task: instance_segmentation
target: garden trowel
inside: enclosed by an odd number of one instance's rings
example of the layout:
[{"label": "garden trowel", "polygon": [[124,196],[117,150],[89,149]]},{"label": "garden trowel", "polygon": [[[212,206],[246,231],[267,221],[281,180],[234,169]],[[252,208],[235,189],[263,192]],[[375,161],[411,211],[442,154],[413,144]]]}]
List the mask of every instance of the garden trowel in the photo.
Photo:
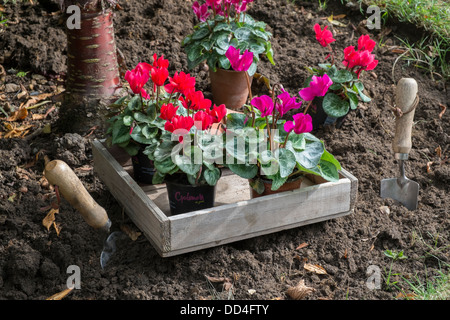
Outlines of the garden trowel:
[{"label": "garden trowel", "polygon": [[101,267],[104,268],[107,263],[116,250],[116,242],[126,236],[120,231],[115,231],[110,233],[111,222],[104,208],[99,205],[92,197],[74,172],[66,163],[60,160],[55,160],[51,161],[46,161],[45,170],[44,174],[50,184],[57,186],[60,193],[74,208],[78,210],[88,224],[95,229],[100,230],[104,238],[103,245],[104,245],[100,258]]},{"label": "garden trowel", "polygon": [[395,134],[392,146],[394,153],[394,157],[399,163],[399,174],[398,178],[384,179],[381,182],[381,198],[391,198],[399,202],[409,210],[415,210],[418,204],[419,184],[407,178],[405,174],[405,162],[408,158],[412,146],[411,137],[412,126],[415,110],[418,104],[418,87],[416,81],[411,78],[402,78],[398,83],[396,89],[396,98],[395,96],[396,107],[394,112],[396,115]]}]

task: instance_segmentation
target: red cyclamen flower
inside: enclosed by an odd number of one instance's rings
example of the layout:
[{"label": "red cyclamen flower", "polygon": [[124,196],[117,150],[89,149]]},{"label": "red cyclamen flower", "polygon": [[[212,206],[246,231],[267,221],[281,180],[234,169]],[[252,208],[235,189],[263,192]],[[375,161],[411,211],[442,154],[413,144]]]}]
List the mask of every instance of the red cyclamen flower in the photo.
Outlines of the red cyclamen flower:
[{"label": "red cyclamen flower", "polygon": [[[151,70],[151,66],[145,63],[140,63],[132,70],[127,70],[125,75],[125,79],[129,84],[132,91],[136,94],[142,94],[143,96],[147,96],[147,94],[143,88],[148,81],[150,77],[149,72]],[[150,66],[150,68],[147,67]]]},{"label": "red cyclamen flower", "polygon": [[158,58],[156,52],[153,56],[154,61],[152,67],[161,68],[165,68],[166,70],[169,66],[169,60],[165,59],[164,60],[164,55]]},{"label": "red cyclamen flower", "polygon": [[316,35],[316,40],[324,47],[333,42],[336,41],[333,37],[331,31],[327,30],[327,26],[325,26],[323,30],[321,28],[319,24],[315,24],[314,27],[314,28]]},{"label": "red cyclamen flower", "polygon": [[184,93],[184,97],[180,96],[179,100],[180,100],[182,104],[186,109],[193,110],[198,110],[202,109],[209,110],[212,104],[211,100],[207,99],[204,98],[204,93],[200,91],[196,91],[193,89],[189,90],[188,90]]},{"label": "red cyclamen flower", "polygon": [[211,127],[211,126],[213,123],[213,119],[207,112],[203,111],[198,111],[194,116],[194,124],[197,128],[199,130],[206,130]]},{"label": "red cyclamen flower", "polygon": [[179,143],[183,141],[183,135],[188,134],[190,130],[193,126],[194,125],[194,121],[192,117],[186,116],[175,115],[171,120],[166,122],[164,128],[167,131],[180,135],[179,139]]},{"label": "red cyclamen flower", "polygon": [[361,35],[359,39],[358,40],[358,51],[362,51],[367,50],[371,53],[376,45],[376,42],[373,40],[371,40],[369,35]]},{"label": "red cyclamen flower", "polygon": [[169,77],[169,84],[165,85],[165,89],[168,93],[172,94],[173,93],[180,93],[184,94],[195,87],[195,77],[191,77],[190,74],[186,74],[183,72],[178,73],[178,70],[173,77]]},{"label": "red cyclamen flower", "polygon": [[164,68],[162,68],[154,67],[151,72],[151,74],[152,82],[157,86],[163,86],[169,75],[168,69]]},{"label": "red cyclamen flower", "polygon": [[253,52],[246,50],[245,51],[241,56],[240,51],[240,50],[232,46],[230,46],[225,54],[225,55],[231,63],[231,67],[236,71],[247,71],[250,67],[253,62]]},{"label": "red cyclamen flower", "polygon": [[214,105],[214,107],[210,110],[208,111],[209,115],[213,118],[214,123],[218,123],[226,116],[227,112],[225,104],[222,104],[218,106]]},{"label": "red cyclamen flower", "polygon": [[161,107],[160,116],[161,119],[166,120],[170,120],[175,116],[177,111],[179,107],[178,106],[176,107],[171,103],[167,104],[163,104]]},{"label": "red cyclamen flower", "polygon": [[307,114],[300,113],[293,115],[293,117],[294,121],[286,121],[284,125],[284,127],[285,131],[289,133],[289,132],[293,131],[297,134],[311,132],[313,128],[311,115]]}]

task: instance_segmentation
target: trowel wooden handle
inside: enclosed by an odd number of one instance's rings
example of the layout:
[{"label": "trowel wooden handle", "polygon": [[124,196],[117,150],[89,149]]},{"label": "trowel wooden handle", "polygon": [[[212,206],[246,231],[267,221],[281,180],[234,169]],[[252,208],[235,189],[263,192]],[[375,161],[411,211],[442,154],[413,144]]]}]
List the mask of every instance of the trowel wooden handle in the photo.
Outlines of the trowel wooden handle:
[{"label": "trowel wooden handle", "polygon": [[393,142],[393,151],[397,154],[409,154],[412,146],[411,137],[412,126],[414,117],[415,109],[417,105],[416,101],[418,90],[417,82],[411,78],[402,78],[398,83],[396,89],[396,98],[395,96],[396,107],[400,109],[402,115],[396,117],[396,123],[395,136]]},{"label": "trowel wooden handle", "polygon": [[46,163],[44,174],[50,184],[57,185],[60,193],[76,210],[78,210],[88,224],[96,229],[105,228],[105,229],[109,228],[110,221],[106,212],[92,197],[88,192],[74,172],[64,161],[58,160],[54,160]]}]

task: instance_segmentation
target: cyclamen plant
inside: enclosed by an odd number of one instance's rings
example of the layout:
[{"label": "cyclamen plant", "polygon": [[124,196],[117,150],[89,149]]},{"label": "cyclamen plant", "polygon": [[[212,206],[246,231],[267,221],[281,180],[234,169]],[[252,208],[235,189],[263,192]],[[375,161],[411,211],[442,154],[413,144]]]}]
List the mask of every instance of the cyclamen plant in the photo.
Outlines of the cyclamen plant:
[{"label": "cyclamen plant", "polygon": [[[318,65],[318,68],[308,68],[311,74],[307,81],[313,86],[318,76],[325,76],[333,83],[329,87],[328,91],[324,96],[322,106],[332,123],[338,118],[345,116],[351,110],[355,110],[360,102],[370,102],[371,100],[368,96],[364,94],[364,86],[361,78],[362,72],[372,70],[377,66],[378,62],[372,52],[377,43],[371,39],[369,35],[362,35],[358,40],[358,46],[356,50],[354,46],[349,46],[344,49],[344,60],[341,62],[345,69],[339,69],[336,65],[335,56],[331,44],[336,41],[333,37],[331,31],[327,30],[327,25],[322,29],[318,23],[314,27],[316,39],[322,47],[329,49],[330,53],[326,56],[325,60],[331,59],[331,63],[323,63]],[[311,101],[315,97],[304,95],[304,100]]]},{"label": "cyclamen plant", "polygon": [[[223,120],[226,114],[226,109],[225,105],[216,106],[199,91],[195,90],[196,79],[185,72],[176,72],[171,78],[168,71],[169,61],[155,54],[153,65],[141,61],[133,70],[128,70],[124,76],[129,85],[132,93],[117,100],[111,107],[114,115],[107,121],[111,124],[107,132],[110,136],[110,142],[123,148],[132,156],[137,154],[140,148],[153,161],[156,171],[153,177],[153,184],[162,183],[167,174],[171,175],[177,173],[187,176],[187,180],[193,184],[206,184],[215,185],[220,177],[220,172],[216,165],[205,161],[199,164],[194,164],[190,161],[185,161],[192,151],[197,151],[198,147],[189,150],[188,145],[193,134],[199,135],[208,133]],[[183,151],[183,155],[175,154],[176,151]],[[144,87],[150,87],[149,94]]]},{"label": "cyclamen plant", "polygon": [[215,72],[219,68],[229,70],[231,65],[225,54],[230,46],[243,50],[247,50],[254,53],[252,63],[248,69],[248,73],[251,77],[256,71],[257,65],[260,59],[260,55],[265,54],[270,62],[274,65],[273,52],[270,41],[272,34],[265,30],[267,25],[263,22],[255,21],[247,12],[248,6],[254,0],[207,0],[202,5],[196,0],[192,7],[195,14],[200,23],[194,27],[194,32],[186,37],[182,43],[187,54],[188,68],[192,69],[205,60],[211,70]]},{"label": "cyclamen plant", "polygon": [[[318,175],[329,181],[337,181],[339,177],[340,163],[325,148],[323,142],[310,133],[313,128],[311,116],[305,112],[293,114],[292,120],[285,121],[285,118],[291,110],[299,110],[302,106],[302,102],[288,92],[280,85],[276,84],[272,88],[272,96],[264,95],[252,98],[248,108],[250,115],[242,113],[232,113],[227,116],[227,139],[225,147],[228,159],[227,164],[231,171],[240,176],[250,180],[252,188],[260,194],[265,190],[263,180],[271,180],[272,184],[271,190],[277,190],[290,179],[294,179],[306,174]],[[306,100],[318,96],[324,96],[333,83],[326,74],[321,77],[315,77],[310,86],[301,90],[298,94]],[[233,54],[229,57],[232,65],[242,69],[242,66],[232,60],[245,61],[244,57]],[[239,146],[239,141],[245,144]],[[235,136],[231,140],[229,136]]]}]

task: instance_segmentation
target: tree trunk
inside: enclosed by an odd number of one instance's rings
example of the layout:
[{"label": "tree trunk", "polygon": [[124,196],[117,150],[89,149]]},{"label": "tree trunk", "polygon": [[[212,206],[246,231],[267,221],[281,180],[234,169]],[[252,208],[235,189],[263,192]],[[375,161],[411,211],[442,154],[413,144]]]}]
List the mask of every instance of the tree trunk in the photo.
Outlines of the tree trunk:
[{"label": "tree trunk", "polygon": [[[67,74],[65,95],[60,110],[58,127],[61,132],[74,132],[83,133],[96,126],[104,129],[105,121],[106,106],[116,99],[121,87],[119,66],[114,34],[113,19],[113,7],[102,8],[101,2],[94,0],[88,1],[63,1],[62,8],[64,12],[71,5],[79,5],[81,16],[79,28],[69,28],[66,24],[67,40]],[[67,21],[73,13],[65,13]]]}]

